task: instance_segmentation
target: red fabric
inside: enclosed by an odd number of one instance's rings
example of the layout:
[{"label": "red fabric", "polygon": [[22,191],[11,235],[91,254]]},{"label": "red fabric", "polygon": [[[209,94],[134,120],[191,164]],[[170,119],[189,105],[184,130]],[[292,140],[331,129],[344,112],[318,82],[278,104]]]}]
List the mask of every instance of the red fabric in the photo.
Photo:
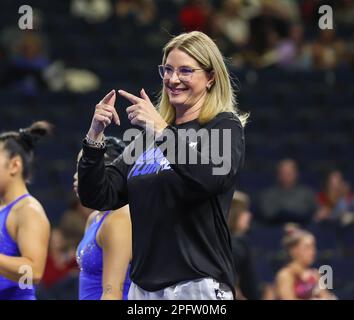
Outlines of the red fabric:
[{"label": "red fabric", "polygon": [[56,265],[54,260],[52,256],[48,255],[48,256],[44,273],[42,281],[45,286],[49,287],[53,285],[58,281],[62,279],[72,271],[74,270],[78,270],[78,268],[75,257],[73,258],[69,261],[62,267],[60,268]]},{"label": "red fabric", "polygon": [[180,13],[180,20],[181,24],[185,31],[193,31],[195,30],[200,31],[207,32],[208,20],[208,15],[204,10],[197,6],[190,6],[182,9]]},{"label": "red fabric", "polygon": [[315,276],[311,275],[305,280],[300,279],[300,277],[296,277],[294,286],[296,297],[300,299],[304,299],[306,300],[317,297],[316,296],[316,294],[315,290],[317,287],[318,282]]},{"label": "red fabric", "polygon": [[[327,194],[324,192],[319,192],[317,195],[317,201],[319,205],[324,206],[331,207],[332,205],[329,199],[328,198]],[[353,202],[354,198],[353,194],[348,194],[346,198],[345,201],[346,199],[347,204],[351,204],[349,203]]]},{"label": "red fabric", "polygon": [[316,8],[318,4],[319,1],[309,0],[311,1],[306,0],[308,1],[304,1],[300,6],[301,15],[302,15],[304,21],[309,22],[311,22],[312,21],[314,16],[316,13]]},{"label": "red fabric", "polygon": [[329,206],[330,204],[329,200],[326,194],[327,193],[321,192],[317,194],[317,201],[319,205],[324,206]]}]

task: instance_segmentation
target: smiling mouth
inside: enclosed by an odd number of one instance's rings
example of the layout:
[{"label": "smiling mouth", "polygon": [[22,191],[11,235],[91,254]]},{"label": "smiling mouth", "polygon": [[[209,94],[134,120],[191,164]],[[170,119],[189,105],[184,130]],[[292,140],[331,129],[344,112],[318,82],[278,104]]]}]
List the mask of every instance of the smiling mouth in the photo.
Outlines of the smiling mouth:
[{"label": "smiling mouth", "polygon": [[167,86],[168,90],[173,94],[178,94],[189,89],[185,88],[174,88]]}]

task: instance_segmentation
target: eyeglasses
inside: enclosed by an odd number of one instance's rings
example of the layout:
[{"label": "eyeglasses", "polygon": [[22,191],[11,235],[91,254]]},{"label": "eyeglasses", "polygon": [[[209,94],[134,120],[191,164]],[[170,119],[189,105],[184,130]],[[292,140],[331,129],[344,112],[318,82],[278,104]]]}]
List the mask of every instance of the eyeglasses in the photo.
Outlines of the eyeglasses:
[{"label": "eyeglasses", "polygon": [[175,69],[173,67],[166,65],[158,65],[159,73],[162,79],[167,80],[171,79],[175,71],[176,71],[178,77],[180,81],[189,82],[192,78],[192,76],[195,71],[204,71],[206,70],[200,68],[182,67]]}]

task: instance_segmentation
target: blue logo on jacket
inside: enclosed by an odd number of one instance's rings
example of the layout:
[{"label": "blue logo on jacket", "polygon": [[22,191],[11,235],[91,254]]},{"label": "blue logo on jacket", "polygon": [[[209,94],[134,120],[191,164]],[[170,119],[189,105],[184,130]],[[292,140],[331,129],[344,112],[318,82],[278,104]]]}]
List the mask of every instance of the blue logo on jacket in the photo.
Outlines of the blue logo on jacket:
[{"label": "blue logo on jacket", "polygon": [[144,151],[140,157],[139,157],[130,171],[127,178],[135,177],[140,176],[151,174],[156,174],[161,171],[166,170],[171,170],[170,163],[164,156],[161,151],[159,147],[155,147],[148,150]]}]

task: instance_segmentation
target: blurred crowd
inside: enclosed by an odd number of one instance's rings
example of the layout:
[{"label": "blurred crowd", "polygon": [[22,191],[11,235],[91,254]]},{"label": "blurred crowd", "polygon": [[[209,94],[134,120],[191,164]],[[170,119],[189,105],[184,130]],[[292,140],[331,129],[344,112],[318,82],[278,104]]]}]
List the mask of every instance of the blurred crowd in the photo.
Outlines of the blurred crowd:
[{"label": "blurred crowd", "polygon": [[[328,290],[320,291],[318,287],[319,271],[312,267],[317,260],[316,237],[307,230],[312,225],[324,226],[340,233],[349,227],[353,229],[354,223],[354,196],[351,190],[351,186],[339,170],[332,170],[323,178],[322,190],[315,190],[301,183],[296,161],[292,159],[283,159],[277,165],[275,179],[276,183],[262,191],[258,197],[251,197],[245,193],[239,191],[235,192],[229,215],[229,226],[232,236],[232,246],[238,282],[237,287],[240,299],[263,299],[267,300],[280,299],[333,299],[337,298]],[[257,273],[256,266],[258,259],[255,255],[252,240],[248,237],[253,224],[273,226],[278,226],[283,229],[281,245],[285,255],[277,269],[276,274],[270,281],[261,281],[261,276]],[[256,215],[251,210],[251,198],[255,200]],[[257,252],[263,255],[279,253],[273,252]],[[349,252],[347,257],[353,257],[353,252]],[[333,257],[333,251],[329,256],[329,262]],[[277,243],[272,247],[278,247]]]},{"label": "blurred crowd", "polygon": [[319,222],[327,222],[344,226],[354,222],[354,199],[350,184],[339,170],[335,170],[328,172],[323,181],[321,190],[313,190],[308,186],[301,184],[297,165],[295,160],[289,159],[284,159],[278,163],[276,173],[276,184],[263,191],[260,196],[258,205],[261,219],[268,223],[279,223],[294,222],[305,225],[312,221]]},{"label": "blurred crowd", "polygon": [[[124,23],[137,29],[147,30],[152,26],[149,37],[160,45],[168,35],[184,31],[199,30],[205,32],[215,40],[222,51],[236,69],[249,68],[260,69],[274,67],[296,70],[324,70],[338,68],[354,68],[354,0],[329,1],[313,0],[173,0],[166,1],[142,0],[72,0],[69,9],[71,16],[84,21],[89,25],[105,24],[109,21],[117,25]],[[87,70],[67,70],[51,58],[51,49],[45,26],[48,22],[42,11],[35,9],[34,14],[34,29],[23,32],[15,25],[4,27],[0,33],[0,60],[5,61],[8,66],[0,78],[1,86],[20,81],[23,91],[32,93],[37,88],[49,88],[53,90],[66,89],[76,91],[95,90],[99,85],[99,79]],[[320,30],[318,23],[321,16],[318,11],[322,4],[331,5],[333,12],[333,29]],[[79,82],[79,89],[75,84]]]},{"label": "blurred crowd", "polygon": [[[291,0],[170,0],[175,6],[170,6],[171,10],[177,9],[177,30],[184,31],[201,30],[214,38],[226,56],[231,57],[233,65],[240,67],[264,68],[275,65],[285,68],[316,69],[329,69],[345,65],[353,67],[354,59],[352,42],[354,35],[353,31],[354,21],[354,1],[350,0],[331,1],[311,0],[302,1]],[[139,25],[147,25],[157,23],[166,26],[164,16],[165,12],[159,11],[158,1],[148,0],[118,0],[114,2],[107,0],[73,0],[71,10],[74,15],[85,18],[89,23],[101,23],[115,14],[121,19],[131,18]],[[334,28],[330,30],[321,30],[318,26],[319,15],[318,8],[324,4],[332,6],[334,14]]]}]

